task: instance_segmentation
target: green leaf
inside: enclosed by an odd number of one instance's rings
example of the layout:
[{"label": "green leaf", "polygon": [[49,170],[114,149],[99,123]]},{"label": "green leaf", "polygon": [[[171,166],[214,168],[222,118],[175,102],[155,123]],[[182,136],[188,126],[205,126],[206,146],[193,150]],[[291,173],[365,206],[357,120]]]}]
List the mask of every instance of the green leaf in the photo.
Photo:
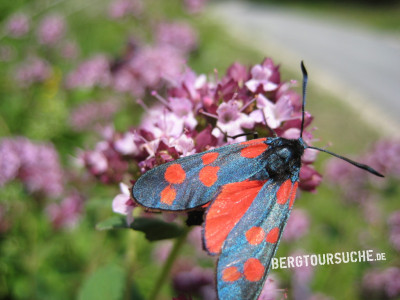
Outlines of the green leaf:
[{"label": "green leaf", "polygon": [[168,223],[156,218],[145,218],[143,217],[135,218],[133,223],[128,227],[125,216],[113,216],[101,222],[96,225],[96,230],[105,230],[126,228],[130,228],[134,230],[139,231],[144,233],[146,238],[150,241],[154,241],[166,239],[175,238],[181,235],[185,231],[182,227],[174,223]]},{"label": "green leaf", "polygon": [[97,230],[108,230],[112,229],[129,228],[127,224],[126,218],[125,216],[115,215],[97,224],[96,227]]},{"label": "green leaf", "polygon": [[150,241],[153,241],[173,238],[177,237],[183,234],[184,230],[182,227],[174,223],[168,223],[158,219],[154,218],[135,218],[135,220],[130,227],[135,230],[145,233],[145,237]]},{"label": "green leaf", "polygon": [[124,272],[122,268],[114,264],[109,264],[98,269],[88,277],[81,287],[78,299],[81,300],[118,300],[123,299],[124,290],[125,276]]}]

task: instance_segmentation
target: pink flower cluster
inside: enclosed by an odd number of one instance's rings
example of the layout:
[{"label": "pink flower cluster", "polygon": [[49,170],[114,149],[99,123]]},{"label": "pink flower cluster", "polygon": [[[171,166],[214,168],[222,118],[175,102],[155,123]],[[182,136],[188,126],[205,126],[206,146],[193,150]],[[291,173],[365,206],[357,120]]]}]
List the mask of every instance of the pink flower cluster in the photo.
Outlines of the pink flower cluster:
[{"label": "pink flower cluster", "polygon": [[78,87],[83,88],[91,88],[95,86],[105,86],[109,84],[111,79],[110,70],[110,63],[105,55],[98,54],[84,62],[75,70],[68,75],[66,79],[66,88],[76,88]]},{"label": "pink flower cluster", "polygon": [[[140,99],[139,103],[143,106],[145,113],[139,126],[123,133],[114,132],[106,137],[106,140],[98,143],[94,150],[81,153],[81,161],[91,173],[107,183],[118,182],[124,179],[135,179],[138,174],[133,175],[130,170],[140,169],[141,174],[163,163],[188,155],[226,144],[224,132],[231,136],[254,130],[266,132],[272,136],[272,129],[280,136],[291,138],[299,138],[301,119],[301,97],[291,89],[293,85],[280,80],[279,68],[269,58],[259,64],[249,69],[238,63],[233,64],[222,78],[215,77],[209,81],[205,75],[198,75],[188,68],[178,76],[171,77],[163,97],[155,91],[150,94],[157,99],[158,103],[149,108]],[[315,152],[306,150],[300,175],[300,186],[303,190],[312,191],[319,185],[321,177],[311,166],[315,158]],[[311,144],[312,134],[306,130],[303,135],[307,143]],[[312,118],[308,113],[305,122],[306,128],[311,124]],[[229,138],[228,143],[243,141],[246,137],[241,137],[234,140]],[[129,192],[125,196],[125,203],[129,203]],[[129,211],[118,206],[118,212]],[[124,203],[119,196],[118,203]]]},{"label": "pink flower cluster", "polygon": [[19,38],[22,37],[27,34],[30,28],[30,21],[28,16],[22,13],[16,13],[9,18],[5,26],[5,30],[8,34],[10,36],[15,38]]},{"label": "pink flower cluster", "polygon": [[55,229],[66,228],[71,228],[75,227],[79,220],[81,216],[83,211],[83,207],[84,199],[77,193],[75,192],[62,199],[60,203],[53,203],[49,204],[46,208],[46,212],[48,217],[53,225]]},{"label": "pink flower cluster", "polygon": [[65,21],[63,17],[59,15],[53,14],[54,15],[49,15],[42,19],[37,30],[37,34],[39,43],[43,45],[52,46],[56,45],[57,43],[61,41],[65,34],[66,30],[66,25]]},{"label": "pink flower cluster", "polygon": [[389,223],[389,238],[391,242],[391,243],[396,250],[400,252],[400,210],[398,210],[394,212],[389,216],[388,225]]},{"label": "pink flower cluster", "polygon": [[373,299],[397,299],[400,295],[400,268],[394,267],[390,267],[381,271],[375,270],[370,271],[364,275],[363,282],[363,288],[366,298]]},{"label": "pink flower cluster", "polygon": [[47,61],[43,59],[36,57],[28,57],[25,62],[20,64],[15,71],[15,78],[18,84],[22,87],[28,87],[35,83],[39,83],[44,81],[50,77],[52,73],[51,67]]},{"label": "pink flower cluster", "polygon": [[118,111],[120,107],[120,103],[114,99],[104,101],[88,101],[74,109],[70,114],[69,122],[73,129],[76,131],[92,130],[101,129],[101,125],[106,126],[104,125],[109,124],[114,114]]},{"label": "pink flower cluster", "polygon": [[39,193],[49,197],[57,197],[61,195],[64,189],[63,182],[63,172],[60,165],[57,152],[51,144],[44,144],[34,143],[27,139],[22,137],[18,138],[7,138],[0,140],[0,187],[8,182],[17,178],[23,182],[29,192],[34,193]]},{"label": "pink flower cluster", "polygon": [[[362,203],[366,202],[371,196],[371,187],[380,189],[384,187],[383,184],[390,182],[381,180],[380,180],[361,169],[356,168],[344,161],[333,159],[328,162],[326,173],[331,182],[341,187],[346,199],[353,202]],[[383,140],[374,144],[370,151],[357,160],[369,165],[379,172],[387,177],[391,177],[398,180],[400,177],[400,142],[387,140]]]},{"label": "pink flower cluster", "polygon": [[131,15],[137,17],[141,15],[143,13],[144,7],[142,0],[115,0],[111,2],[111,3],[108,10],[109,17],[113,19],[120,19]]},{"label": "pink flower cluster", "polygon": [[110,87],[116,91],[142,97],[148,89],[159,89],[164,83],[172,80],[180,74],[185,66],[185,62],[189,53],[197,47],[197,37],[195,32],[188,24],[180,22],[174,23],[168,23],[164,22],[156,26],[153,45],[140,45],[135,41],[130,41],[127,45],[124,55],[116,61],[111,61],[104,56],[98,55],[84,62],[68,75],[66,81],[67,88],[91,88],[95,86],[106,87]]}]

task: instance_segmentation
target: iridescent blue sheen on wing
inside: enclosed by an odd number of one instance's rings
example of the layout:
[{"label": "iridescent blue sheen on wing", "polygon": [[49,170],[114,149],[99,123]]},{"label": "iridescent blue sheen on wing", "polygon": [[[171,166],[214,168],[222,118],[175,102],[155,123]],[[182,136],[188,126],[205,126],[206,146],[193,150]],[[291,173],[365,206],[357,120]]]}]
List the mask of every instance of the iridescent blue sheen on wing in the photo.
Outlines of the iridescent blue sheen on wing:
[{"label": "iridescent blue sheen on wing", "polygon": [[[140,204],[146,207],[164,210],[184,210],[199,207],[211,201],[218,195],[220,186],[233,182],[238,182],[243,181],[264,169],[266,160],[262,159],[263,154],[260,150],[260,157],[243,157],[242,149],[254,148],[258,145],[264,145],[266,150],[268,148],[266,139],[259,139],[257,140],[251,140],[252,144],[240,143],[228,145],[201,153],[185,157],[179,159],[159,166],[150,170],[140,177],[132,189],[132,194],[135,200]],[[171,178],[166,175],[169,170],[179,171],[175,177]],[[215,154],[215,160],[212,154]]]}]

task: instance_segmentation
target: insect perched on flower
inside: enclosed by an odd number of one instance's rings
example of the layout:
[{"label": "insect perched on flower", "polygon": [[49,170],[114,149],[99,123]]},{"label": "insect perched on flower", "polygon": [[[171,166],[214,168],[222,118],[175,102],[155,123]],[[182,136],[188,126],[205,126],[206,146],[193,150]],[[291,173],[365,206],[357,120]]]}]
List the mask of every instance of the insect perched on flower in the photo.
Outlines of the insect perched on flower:
[{"label": "insect perched on flower", "polygon": [[132,196],[140,205],[152,209],[171,211],[182,211],[206,208],[202,234],[204,247],[210,255],[219,255],[217,270],[217,291],[219,299],[257,299],[262,289],[270,268],[270,263],[275,253],[293,205],[298,185],[302,154],[308,148],[329,153],[373,174],[382,177],[382,175],[370,167],[353,161],[323,149],[306,145],[302,137],[304,124],[304,111],[307,80],[307,72],[302,62],[303,82],[302,121],[299,139],[288,139],[280,137],[261,138],[224,146],[178,159],[164,164],[150,170],[138,179],[132,189]]}]

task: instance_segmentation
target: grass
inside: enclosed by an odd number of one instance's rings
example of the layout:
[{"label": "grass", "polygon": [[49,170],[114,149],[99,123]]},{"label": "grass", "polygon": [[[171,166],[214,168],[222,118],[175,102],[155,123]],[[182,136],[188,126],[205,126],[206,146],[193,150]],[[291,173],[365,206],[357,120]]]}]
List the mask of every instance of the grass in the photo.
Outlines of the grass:
[{"label": "grass", "polygon": [[384,5],[385,4],[369,5],[364,3],[323,1],[285,1],[255,0],[254,2],[283,6],[287,8],[298,10],[308,14],[312,14],[317,17],[325,19],[327,18],[346,22],[350,24],[356,24],[377,30],[398,35],[400,35],[400,2]]}]

